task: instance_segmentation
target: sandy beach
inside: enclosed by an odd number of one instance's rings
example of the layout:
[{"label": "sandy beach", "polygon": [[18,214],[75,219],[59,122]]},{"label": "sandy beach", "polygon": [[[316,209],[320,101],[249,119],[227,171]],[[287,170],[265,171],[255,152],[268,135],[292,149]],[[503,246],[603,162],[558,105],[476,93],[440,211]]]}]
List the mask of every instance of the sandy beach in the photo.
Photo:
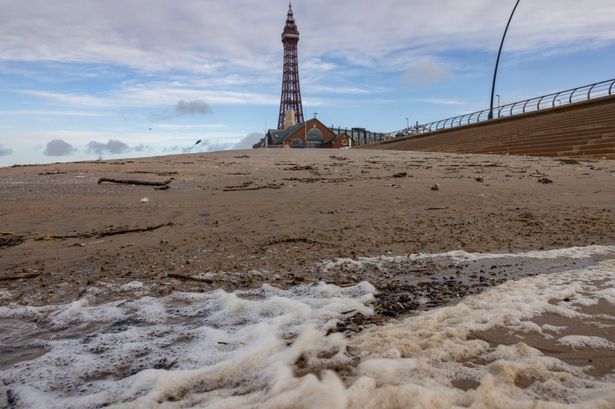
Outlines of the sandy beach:
[{"label": "sandy beach", "polygon": [[[283,287],[299,282],[323,280],[338,284],[349,284],[373,277],[318,271],[316,263],[339,258],[453,251],[486,252],[532,250],[615,243],[615,161],[582,161],[524,157],[351,150],[341,151],[254,150],[140,159],[5,168],[0,170],[0,215],[3,246],[0,252],[0,280],[16,300],[35,304],[64,302],[76,298],[95,282],[127,283],[136,280],[155,284],[163,294],[177,289],[250,288],[265,282]],[[168,190],[156,190],[152,187],[96,182],[101,177],[153,181],[172,179]],[[183,280],[179,275],[194,276],[207,274],[204,281]],[[121,233],[135,229],[153,230]]]},{"label": "sandy beach", "polygon": [[[446,407],[473,401],[488,384],[484,377],[540,361],[541,368],[515,370],[501,396],[511,398],[522,391],[535,399],[575,402],[569,393],[553,397],[552,379],[557,371],[575,374],[575,388],[605,391],[604,402],[612,402],[610,379],[615,362],[611,287],[615,234],[615,161],[609,161],[359,150],[292,150],[278,149],[184,155],[141,159],[0,168],[0,300],[9,307],[0,311],[4,321],[1,369],[16,365],[6,380],[34,371],[26,361],[52,358],[57,349],[24,342],[38,333],[26,325],[50,325],[44,329],[67,341],[76,337],[75,327],[92,339],[107,333],[124,333],[131,322],[150,322],[152,311],[190,309],[168,322],[193,323],[198,304],[222,329],[230,322],[252,322],[245,309],[263,310],[256,321],[263,325],[279,313],[294,314],[291,322],[311,319],[310,309],[325,323],[317,328],[326,336],[304,351],[279,358],[295,369],[288,388],[313,394],[312,375],[316,375],[326,390],[346,387],[344,404],[335,407],[358,407],[360,374],[379,380],[367,389],[397,384],[386,399],[377,393],[376,408],[389,398],[410,393],[401,380],[421,362],[429,362],[426,379],[446,379]],[[138,367],[99,370],[92,378],[144,376],[143,367],[170,371],[185,364],[157,359]],[[311,330],[286,325],[277,342],[297,349]],[[208,391],[194,391],[184,403],[189,407],[212,401]],[[251,342],[234,340],[229,334],[214,343],[215,348],[242,348]],[[105,181],[100,178],[163,183],[160,187]],[[259,395],[267,386],[254,384],[246,390],[268,403],[271,397]],[[340,376],[345,386],[326,377],[327,369]],[[23,404],[24,394],[6,393]],[[236,307],[212,307],[211,300]],[[576,270],[583,279],[573,285]],[[166,340],[173,347],[185,341]],[[433,330],[426,339],[421,328]],[[325,304],[332,311],[321,315]],[[97,327],[108,320],[110,327]]]}]

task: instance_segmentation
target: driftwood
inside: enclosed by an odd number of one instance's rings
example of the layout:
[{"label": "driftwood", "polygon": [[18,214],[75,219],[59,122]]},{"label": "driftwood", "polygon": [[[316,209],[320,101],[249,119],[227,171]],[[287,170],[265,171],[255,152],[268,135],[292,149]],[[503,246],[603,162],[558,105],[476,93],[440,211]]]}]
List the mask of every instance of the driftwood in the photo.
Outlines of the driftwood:
[{"label": "driftwood", "polygon": [[307,238],[301,237],[297,238],[286,238],[274,240],[269,241],[259,246],[260,248],[281,244],[294,244],[298,243],[311,244],[328,245],[325,243]]},{"label": "driftwood", "polygon": [[15,235],[6,236],[4,235],[0,235],[0,248],[6,248],[16,246],[21,244],[25,241],[23,236]]},{"label": "driftwood", "polygon": [[125,179],[101,178],[99,178],[97,183],[100,184],[105,182],[123,184],[139,185],[154,186],[166,186],[171,183],[173,179],[169,179],[163,182],[145,181]]},{"label": "driftwood", "polygon": [[39,274],[41,273],[26,273],[28,274],[23,274],[10,276],[0,277],[0,282],[7,281],[12,281],[16,280],[25,279],[35,278],[41,275]]},{"label": "driftwood", "polygon": [[254,191],[266,189],[281,189],[284,185],[283,183],[277,184],[273,183],[269,183],[265,185],[255,186],[251,186],[251,182],[246,183],[239,186],[228,186],[223,189],[224,192],[248,191]]},{"label": "driftwood", "polygon": [[174,223],[166,223],[157,225],[149,226],[142,228],[124,228],[114,229],[100,232],[95,236],[99,238],[128,233],[145,232],[156,230],[160,228],[174,225]]},{"label": "driftwood", "polygon": [[166,223],[164,224],[154,225],[141,228],[137,228],[121,227],[98,231],[94,231],[67,235],[49,235],[37,238],[36,241],[44,240],[48,240],[80,238],[100,238],[123,234],[131,233],[146,232],[156,230],[160,228],[174,225],[174,223]]},{"label": "driftwood", "polygon": [[185,275],[181,274],[173,273],[169,273],[168,276],[169,278],[173,278],[188,281],[202,282],[203,283],[209,284],[213,283],[213,280],[211,279],[202,278]]}]

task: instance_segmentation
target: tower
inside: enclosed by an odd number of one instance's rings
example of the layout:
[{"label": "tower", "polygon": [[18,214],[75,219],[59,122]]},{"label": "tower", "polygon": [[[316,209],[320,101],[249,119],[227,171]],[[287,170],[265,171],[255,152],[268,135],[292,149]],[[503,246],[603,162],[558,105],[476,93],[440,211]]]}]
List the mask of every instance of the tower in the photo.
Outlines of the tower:
[{"label": "tower", "polygon": [[298,66],[298,52],[299,32],[296,25],[292,9],[292,5],[289,1],[289,8],[286,22],[282,36],[282,42],[284,46],[284,56],[282,86],[280,108],[278,125],[278,129],[284,129],[296,124],[304,122],[302,103],[300,89]]}]

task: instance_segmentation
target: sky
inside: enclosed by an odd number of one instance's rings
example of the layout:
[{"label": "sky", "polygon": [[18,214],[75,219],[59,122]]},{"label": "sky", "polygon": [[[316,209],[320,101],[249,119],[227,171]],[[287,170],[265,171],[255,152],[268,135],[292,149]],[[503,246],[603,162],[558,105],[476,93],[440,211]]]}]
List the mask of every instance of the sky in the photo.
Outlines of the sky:
[{"label": "sky", "polygon": [[[155,155],[251,147],[267,129],[277,125],[282,73],[282,33],[288,8],[286,0],[0,0],[0,166]],[[388,132],[405,128],[407,121],[423,123],[489,107],[492,72],[502,33],[515,0],[295,0],[293,7],[300,33],[299,68],[305,117],[316,116],[327,125],[366,128],[373,131]],[[502,104],[615,77],[615,6],[612,0],[521,0],[504,46],[496,90]]]}]

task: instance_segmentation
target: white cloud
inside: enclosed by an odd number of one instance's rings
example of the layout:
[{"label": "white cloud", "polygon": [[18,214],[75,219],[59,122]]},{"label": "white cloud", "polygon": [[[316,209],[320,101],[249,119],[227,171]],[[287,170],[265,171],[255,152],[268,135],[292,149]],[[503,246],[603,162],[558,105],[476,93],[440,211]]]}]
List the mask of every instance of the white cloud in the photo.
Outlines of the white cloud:
[{"label": "white cloud", "polygon": [[81,111],[71,111],[69,110],[65,111],[57,110],[53,111],[45,110],[0,110],[0,116],[18,116],[37,117],[53,117],[57,116],[62,117],[102,117],[108,115],[108,113],[101,112]]},{"label": "white cloud", "polygon": [[[78,1],[4,0],[0,20],[0,58],[6,60],[108,63],[154,72],[177,70],[211,75],[231,68],[261,72],[275,72],[279,70],[281,47],[279,36],[282,29],[286,11],[285,4],[278,1],[264,0],[257,4],[248,0],[232,0],[225,2],[186,0],[179,2],[167,0],[150,0],[145,11],[141,0]],[[495,4],[492,0],[441,0],[436,2],[429,0],[380,0],[376,8],[371,0],[313,1],[295,4],[295,15],[301,32],[300,55],[307,70],[331,70],[339,67],[320,58],[324,55],[342,59],[351,64],[382,65],[401,53],[412,57],[457,49],[495,49],[512,5]],[[545,0],[521,3],[511,29],[507,49],[519,51],[541,50],[581,43],[591,47],[615,40],[615,16],[611,0]]]},{"label": "white cloud", "polygon": [[253,145],[257,143],[262,137],[263,139],[265,135],[261,133],[255,132],[247,135],[239,141],[233,145],[233,149],[251,149]]},{"label": "white cloud", "polygon": [[322,85],[309,85],[309,92],[312,94],[372,94],[382,91],[377,89],[372,89],[357,87],[332,86]]},{"label": "white cloud", "polygon": [[176,105],[178,100],[206,100],[213,104],[242,105],[279,105],[279,96],[271,94],[265,94],[252,92],[230,91],[218,91],[195,88],[180,87],[165,83],[142,83],[137,85],[123,86],[104,95],[92,95],[50,91],[30,90],[19,91],[20,93],[67,105],[108,108],[131,107],[150,107]]},{"label": "white cloud", "polygon": [[411,100],[415,102],[416,102],[432,104],[437,105],[467,105],[467,102],[455,99],[450,99],[428,98],[415,98]]}]

